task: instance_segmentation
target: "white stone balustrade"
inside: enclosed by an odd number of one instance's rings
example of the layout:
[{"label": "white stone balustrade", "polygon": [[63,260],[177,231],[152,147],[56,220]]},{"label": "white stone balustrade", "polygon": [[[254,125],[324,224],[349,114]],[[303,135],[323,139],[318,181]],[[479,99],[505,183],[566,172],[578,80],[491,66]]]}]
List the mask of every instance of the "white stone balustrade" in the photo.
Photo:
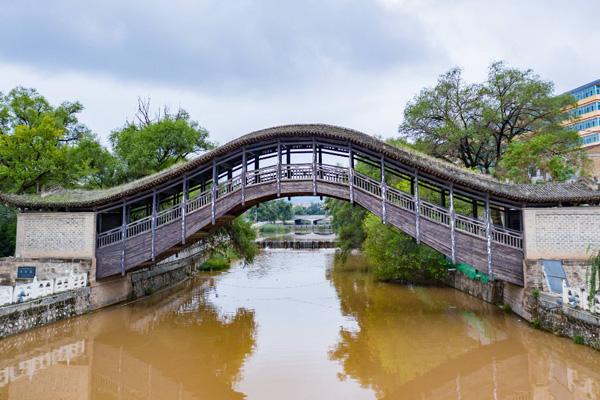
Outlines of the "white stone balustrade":
[{"label": "white stone balustrade", "polygon": [[586,311],[593,313],[600,314],[600,294],[595,294],[594,301],[590,303],[587,291],[587,289],[583,287],[576,288],[567,286],[565,281],[563,279],[562,284],[563,291],[562,292],[562,298],[563,304]]},{"label": "white stone balustrade", "polygon": [[0,306],[14,303],[18,303],[67,291],[82,288],[87,286],[87,273],[80,273],[67,276],[60,277],[53,279],[38,280],[35,277],[32,282],[24,283],[18,283],[14,286],[0,286]]},{"label": "white stone balustrade", "polygon": [[13,287],[11,286],[0,286],[0,305],[2,305],[9,304],[13,302]]}]

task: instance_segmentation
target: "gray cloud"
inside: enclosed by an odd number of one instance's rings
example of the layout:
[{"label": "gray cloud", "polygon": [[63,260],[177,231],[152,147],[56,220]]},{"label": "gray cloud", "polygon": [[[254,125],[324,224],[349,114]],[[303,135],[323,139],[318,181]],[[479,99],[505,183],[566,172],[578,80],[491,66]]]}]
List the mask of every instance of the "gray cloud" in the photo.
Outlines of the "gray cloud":
[{"label": "gray cloud", "polygon": [[414,17],[398,11],[392,12],[378,3],[361,0],[314,0],[302,1],[260,0],[216,1],[136,1],[132,2],[112,1],[22,1],[3,4],[2,14],[0,58],[52,71],[68,70],[106,73],[121,79],[131,79],[197,88],[213,92],[282,89],[312,80],[325,78],[333,70],[346,70],[377,74],[404,64],[418,65],[439,56],[427,40],[422,28]]}]

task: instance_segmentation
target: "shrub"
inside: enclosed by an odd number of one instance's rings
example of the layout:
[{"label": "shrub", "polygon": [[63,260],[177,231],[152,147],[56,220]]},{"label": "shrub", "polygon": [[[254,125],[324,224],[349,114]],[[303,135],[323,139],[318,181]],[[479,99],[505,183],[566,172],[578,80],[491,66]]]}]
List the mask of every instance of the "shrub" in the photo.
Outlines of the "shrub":
[{"label": "shrub", "polygon": [[535,329],[541,329],[541,322],[538,318],[531,320],[531,326]]},{"label": "shrub", "polygon": [[583,336],[579,335],[574,335],[572,339],[575,344],[582,345],[584,344],[584,340]]},{"label": "shrub", "polygon": [[231,261],[227,258],[220,255],[216,255],[211,257],[203,263],[201,265],[199,268],[200,271],[221,271],[226,270],[230,267]]}]

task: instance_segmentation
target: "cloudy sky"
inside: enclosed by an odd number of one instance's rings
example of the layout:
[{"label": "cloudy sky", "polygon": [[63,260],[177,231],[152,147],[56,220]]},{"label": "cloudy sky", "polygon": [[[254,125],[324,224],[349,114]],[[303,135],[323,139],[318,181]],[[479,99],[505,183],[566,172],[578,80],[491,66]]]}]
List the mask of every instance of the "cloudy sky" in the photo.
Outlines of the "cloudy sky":
[{"label": "cloudy sky", "polygon": [[81,119],[105,141],[109,133],[134,114],[138,97],[150,97],[155,105],[181,106],[211,132],[211,137],[221,143],[254,130],[280,124],[304,122],[322,122],[345,126],[386,137],[394,136],[406,103],[421,87],[434,85],[438,75],[454,66],[462,66],[468,80],[483,80],[490,61],[505,60],[511,65],[531,69],[555,83],[558,93],[600,77],[600,57],[596,52],[600,1],[471,0],[183,0],[21,1],[0,0],[0,91],[5,92],[18,85],[36,88],[53,102],[80,100],[86,108]]}]

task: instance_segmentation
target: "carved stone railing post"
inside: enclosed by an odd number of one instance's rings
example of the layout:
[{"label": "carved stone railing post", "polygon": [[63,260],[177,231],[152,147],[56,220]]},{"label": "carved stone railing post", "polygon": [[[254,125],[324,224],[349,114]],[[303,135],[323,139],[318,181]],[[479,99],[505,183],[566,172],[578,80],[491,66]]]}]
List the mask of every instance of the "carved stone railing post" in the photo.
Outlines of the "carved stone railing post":
[{"label": "carved stone railing post", "polygon": [[317,185],[316,181],[317,171],[317,167],[316,142],[314,138],[313,137],[312,146],[312,151],[313,155],[312,162],[312,177],[313,195],[317,195]]},{"label": "carved stone railing post", "polygon": [[246,180],[247,164],[246,155],[246,151],[245,147],[243,147],[242,152],[242,162],[241,183],[241,200],[242,206],[245,206],[245,196]]},{"label": "carved stone railing post", "polygon": [[387,189],[387,185],[385,179],[385,167],[383,154],[380,158],[381,180],[381,187],[382,209],[382,223],[385,224],[386,222],[386,215]]},{"label": "carved stone railing post", "polygon": [[486,193],[485,200],[485,224],[487,244],[487,257],[488,273],[491,279],[493,279],[492,254],[492,245],[491,228],[490,205],[489,193]]},{"label": "carved stone railing post", "polygon": [[216,219],[215,215],[216,211],[215,206],[216,206],[217,186],[217,180],[216,163],[213,159],[212,168],[212,179],[211,206],[211,221],[214,226]]},{"label": "carved stone railing post", "polygon": [[151,248],[152,261],[155,261],[156,257],[156,241],[157,219],[157,194],[155,189],[152,195],[152,204],[151,231],[152,229],[151,236],[151,242],[152,250]]},{"label": "carved stone railing post", "polygon": [[277,146],[277,197],[279,198],[281,195],[281,160],[281,143],[282,142],[278,141]]},{"label": "carved stone railing post", "polygon": [[187,212],[188,194],[188,180],[186,175],[184,175],[183,183],[182,187],[183,193],[182,192],[181,213],[181,244],[184,245],[186,241],[187,232],[186,231],[186,216]]},{"label": "carved stone railing post", "polygon": [[419,183],[418,170],[415,170],[414,177],[414,194],[415,216],[415,232],[416,240],[417,244],[420,244],[420,206]]},{"label": "carved stone railing post", "polygon": [[456,217],[454,207],[454,194],[453,185],[454,184],[450,183],[449,194],[449,210],[450,224],[451,246],[451,257],[452,263],[456,263],[455,240],[455,219]]},{"label": "carved stone railing post", "polygon": [[349,141],[348,148],[349,155],[348,160],[348,173],[349,191],[349,195],[350,203],[353,204],[354,202],[354,158],[351,141],[350,143]]}]

